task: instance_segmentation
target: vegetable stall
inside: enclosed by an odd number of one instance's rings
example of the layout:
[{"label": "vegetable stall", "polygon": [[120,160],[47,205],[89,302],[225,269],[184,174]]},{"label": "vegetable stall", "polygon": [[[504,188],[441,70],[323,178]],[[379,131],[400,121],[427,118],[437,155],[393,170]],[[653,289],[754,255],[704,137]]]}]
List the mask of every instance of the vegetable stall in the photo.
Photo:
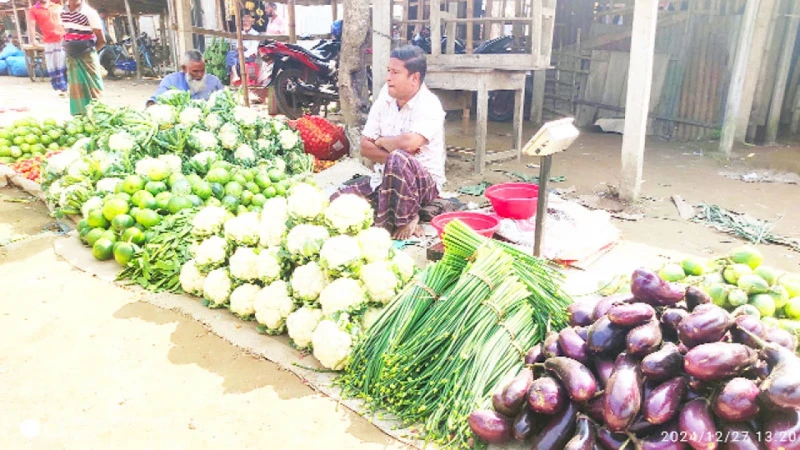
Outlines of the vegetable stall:
[{"label": "vegetable stall", "polygon": [[797,355],[800,314],[800,277],[769,268],[757,250],[745,246],[713,260],[688,259],[637,270],[599,298],[569,298],[562,269],[491,236],[494,231],[477,228],[463,212],[437,222],[444,248],[443,258],[419,268],[410,256],[397,248],[386,230],[372,226],[374,211],[365,199],[347,194],[330,200],[310,175],[348,152],[340,130],[321,118],[307,117],[290,122],[264,116],[240,105],[231,91],[221,91],[207,101],[193,101],[183,93],[167,93],[145,112],[93,102],[86,117],[64,124],[26,120],[0,132],[0,154],[30,180],[39,180],[55,216],[75,218],[78,239],[97,260],[119,265],[118,281],[156,292],[185,293],[207,308],[227,309],[236,320],[251,321],[264,336],[287,335],[295,350],[312,355],[323,369],[334,372],[343,396],[360,399],[367,410],[396,418],[419,439],[443,448],[479,448],[517,441],[532,449],[800,449],[800,360]]}]

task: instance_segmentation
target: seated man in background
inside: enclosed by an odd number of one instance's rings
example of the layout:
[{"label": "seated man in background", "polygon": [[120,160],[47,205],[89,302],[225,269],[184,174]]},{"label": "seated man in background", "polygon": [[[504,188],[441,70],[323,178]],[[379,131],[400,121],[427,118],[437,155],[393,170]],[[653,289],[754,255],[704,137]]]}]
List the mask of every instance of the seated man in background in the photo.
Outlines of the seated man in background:
[{"label": "seated man in background", "polygon": [[202,54],[196,50],[188,50],[183,56],[181,68],[182,70],[169,75],[164,78],[157,89],[155,94],[147,101],[147,107],[155,103],[155,98],[166,91],[173,89],[190,92],[192,99],[196,99],[207,100],[213,92],[223,89],[223,85],[217,76],[205,73],[205,65]]},{"label": "seated man in background", "polygon": [[[241,82],[241,68],[239,67],[238,50],[232,49],[228,54],[233,56],[228,58],[234,63],[229,67],[230,73],[230,82],[231,86],[238,86]],[[252,63],[257,61],[259,40],[243,40],[243,53],[246,63]],[[253,27],[254,20],[252,14],[248,12],[244,12],[242,18],[242,35],[258,36],[260,34]],[[263,62],[258,65],[263,66]],[[237,43],[234,40],[234,45]]]},{"label": "seated man in background", "polygon": [[403,46],[391,52],[385,84],[372,106],[360,142],[361,155],[375,163],[373,176],[341,189],[334,197],[344,193],[353,193],[369,198],[376,212],[375,225],[388,229],[395,239],[403,240],[423,235],[419,214],[421,208],[437,199],[445,182],[445,164],[444,127],[445,113],[439,100],[423,83],[427,67],[425,54],[416,46]]}]

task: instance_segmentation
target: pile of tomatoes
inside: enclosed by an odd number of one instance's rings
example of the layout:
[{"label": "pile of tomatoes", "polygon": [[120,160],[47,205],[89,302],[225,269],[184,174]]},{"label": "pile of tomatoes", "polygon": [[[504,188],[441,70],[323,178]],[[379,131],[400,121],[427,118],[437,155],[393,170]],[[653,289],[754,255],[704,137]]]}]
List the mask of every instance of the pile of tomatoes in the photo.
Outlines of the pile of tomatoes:
[{"label": "pile of tomatoes", "polygon": [[43,156],[41,154],[28,159],[18,161],[10,165],[13,170],[29,180],[34,182],[39,183],[41,178],[41,167],[44,160],[53,156],[61,152],[60,150],[49,152]]},{"label": "pile of tomatoes", "polygon": [[291,123],[300,133],[306,153],[314,155],[317,160],[330,161],[334,161],[339,159],[348,153],[349,149],[349,144],[345,136],[342,128],[328,121],[324,117],[306,115]]}]

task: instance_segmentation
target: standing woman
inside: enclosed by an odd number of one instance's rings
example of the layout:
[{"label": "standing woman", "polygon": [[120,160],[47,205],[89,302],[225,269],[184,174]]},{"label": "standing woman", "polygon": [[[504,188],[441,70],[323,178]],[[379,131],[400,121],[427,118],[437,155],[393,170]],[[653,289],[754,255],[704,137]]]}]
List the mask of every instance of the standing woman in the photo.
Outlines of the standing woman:
[{"label": "standing woman", "polygon": [[32,21],[36,23],[41,31],[45,53],[45,59],[46,65],[53,89],[63,96],[67,89],[65,55],[62,42],[64,31],[61,21],[61,16],[62,8],[59,2],[55,2],[48,0],[39,0],[30,10],[30,17]]},{"label": "standing woman", "polygon": [[105,40],[101,20],[98,13],[83,0],[67,0],[61,15],[62,22],[65,29],[64,42],[64,48],[67,55],[67,77],[70,101],[70,111],[72,115],[84,114],[87,106],[92,100],[100,97],[103,90],[103,83],[98,55],[97,51],[105,45]]}]

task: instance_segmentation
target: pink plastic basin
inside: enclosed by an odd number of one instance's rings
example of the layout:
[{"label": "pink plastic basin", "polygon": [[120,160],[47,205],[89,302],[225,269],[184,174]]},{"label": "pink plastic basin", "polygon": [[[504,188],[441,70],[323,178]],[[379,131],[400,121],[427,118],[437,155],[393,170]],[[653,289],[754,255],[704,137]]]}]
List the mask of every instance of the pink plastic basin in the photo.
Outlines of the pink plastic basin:
[{"label": "pink plastic basin", "polygon": [[483,213],[473,212],[458,211],[441,214],[435,217],[431,220],[431,224],[437,231],[440,238],[442,238],[444,229],[447,223],[455,219],[458,219],[478,233],[488,238],[492,238],[494,234],[500,226],[499,220],[489,215]]},{"label": "pink plastic basin", "polygon": [[539,186],[531,183],[504,183],[488,187],[485,191],[485,195],[491,203],[495,211],[500,217],[517,220],[523,220],[531,218],[535,213],[537,205]]}]

